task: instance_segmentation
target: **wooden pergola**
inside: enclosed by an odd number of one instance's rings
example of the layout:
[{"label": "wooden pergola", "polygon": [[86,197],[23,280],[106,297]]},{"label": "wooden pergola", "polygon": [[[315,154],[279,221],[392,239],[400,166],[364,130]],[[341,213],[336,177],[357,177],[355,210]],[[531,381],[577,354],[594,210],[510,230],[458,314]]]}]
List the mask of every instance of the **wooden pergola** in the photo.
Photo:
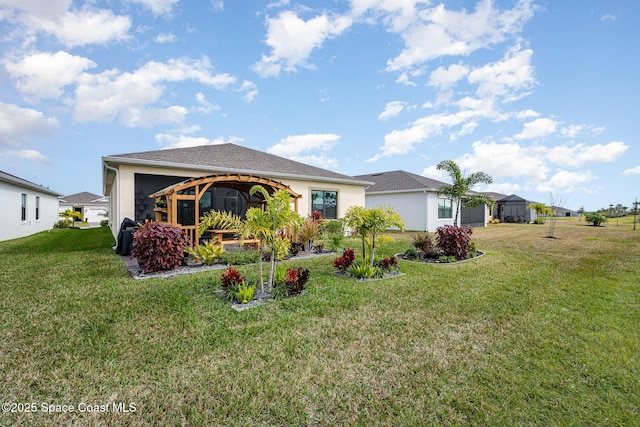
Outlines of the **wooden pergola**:
[{"label": "wooden pergola", "polygon": [[[201,214],[200,209],[200,201],[204,194],[213,186],[229,188],[238,190],[249,207],[261,206],[265,200],[252,199],[248,192],[255,185],[261,185],[271,194],[282,189],[291,195],[295,212],[298,212],[298,201],[302,196],[283,183],[266,177],[242,174],[217,174],[196,178],[191,178],[165,188],[149,196],[155,199],[155,217],[156,221],[165,223],[182,228],[193,244],[197,244],[198,240],[197,236]],[[178,222],[178,201],[194,201],[194,225],[185,225]]]}]

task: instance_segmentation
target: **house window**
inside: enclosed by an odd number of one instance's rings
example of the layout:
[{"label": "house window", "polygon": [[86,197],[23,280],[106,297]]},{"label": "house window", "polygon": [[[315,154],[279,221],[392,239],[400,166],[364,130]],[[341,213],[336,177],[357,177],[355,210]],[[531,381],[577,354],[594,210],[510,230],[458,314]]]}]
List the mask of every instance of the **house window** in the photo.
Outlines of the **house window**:
[{"label": "house window", "polygon": [[27,217],[27,195],[23,193],[22,195],[21,193],[21,219],[22,221],[26,221]]},{"label": "house window", "polygon": [[438,218],[441,219],[448,219],[452,218],[452,199],[440,198],[438,200]]},{"label": "house window", "polygon": [[317,211],[321,212],[324,218],[331,219],[337,219],[337,191],[313,190],[311,192],[311,204],[312,212]]},{"label": "house window", "polygon": [[40,207],[40,198],[41,197],[37,196],[35,198],[35,220],[39,220],[40,218],[40,211],[39,213]]}]

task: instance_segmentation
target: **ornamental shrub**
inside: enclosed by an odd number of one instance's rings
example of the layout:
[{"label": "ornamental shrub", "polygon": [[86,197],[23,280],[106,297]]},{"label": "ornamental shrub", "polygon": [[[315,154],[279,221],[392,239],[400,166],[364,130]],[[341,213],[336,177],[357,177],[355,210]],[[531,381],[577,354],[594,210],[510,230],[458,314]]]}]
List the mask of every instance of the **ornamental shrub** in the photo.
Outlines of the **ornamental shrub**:
[{"label": "ornamental shrub", "polygon": [[221,287],[224,293],[229,300],[232,301],[236,298],[236,295],[240,288],[245,282],[245,277],[234,267],[229,266],[222,274],[220,279]]},{"label": "ornamental shrub", "polygon": [[457,260],[462,260],[468,258],[472,232],[472,229],[468,227],[450,226],[445,226],[443,227],[438,227],[436,231],[437,246],[445,257],[452,256]]},{"label": "ornamental shrub", "polygon": [[338,257],[333,260],[333,266],[337,268],[342,272],[346,272],[355,260],[355,254],[354,249],[350,248],[346,248],[343,252],[342,256]]},{"label": "ornamental shrub", "polygon": [[152,221],[145,221],[145,224],[139,229],[134,232],[133,237],[131,256],[136,257],[141,268],[145,272],[165,271],[174,269],[181,265],[184,259],[184,252],[186,248],[190,247],[190,242],[184,233],[180,228]]},{"label": "ornamental shrub", "polygon": [[599,226],[602,224],[607,222],[607,218],[601,214],[596,212],[592,212],[594,213],[589,213],[585,214],[585,221],[588,223],[592,223],[594,227],[595,226]]},{"label": "ornamental shrub", "polygon": [[290,296],[300,294],[305,288],[310,276],[309,270],[299,267],[296,269],[292,268],[288,269],[285,278],[284,283]]}]

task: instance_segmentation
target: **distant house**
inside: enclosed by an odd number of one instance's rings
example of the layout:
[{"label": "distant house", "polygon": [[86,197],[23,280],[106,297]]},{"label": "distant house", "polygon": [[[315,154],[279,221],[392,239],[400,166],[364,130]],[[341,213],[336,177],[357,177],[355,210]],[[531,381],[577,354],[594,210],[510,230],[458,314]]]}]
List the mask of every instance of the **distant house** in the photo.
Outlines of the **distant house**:
[{"label": "distant house", "polygon": [[579,217],[580,215],[578,212],[573,210],[562,207],[555,206],[551,206],[551,210],[552,209],[556,212],[556,216],[563,217]]},{"label": "distant house", "polygon": [[200,217],[209,210],[229,211],[242,216],[249,207],[261,203],[249,195],[249,190],[253,185],[260,184],[269,192],[281,189],[290,193],[296,210],[303,217],[314,211],[321,211],[325,218],[341,218],[350,206],[357,205],[365,206],[365,187],[371,182],[234,144],[223,144],[112,155],[102,158],[103,170],[103,193],[110,199],[109,216],[111,231],[117,236],[122,221],[126,218],[141,221],[155,219],[178,225],[185,230],[192,240]]},{"label": "distant house", "polygon": [[497,201],[497,217],[501,222],[516,223],[529,223],[534,221],[537,217],[536,211],[534,209],[530,209],[528,206],[536,202],[526,200],[514,194],[512,194]]},{"label": "distant house", "polygon": [[0,199],[3,203],[0,207],[0,241],[23,237],[43,231],[52,229],[58,218],[58,198],[61,194],[42,186],[4,172],[0,171]]},{"label": "distant house", "polygon": [[107,219],[109,204],[109,197],[101,196],[88,192],[79,193],[63,196],[60,200],[59,211],[63,212],[69,209],[73,211],[78,212],[82,215],[82,220],[88,222],[89,224],[96,225],[100,223],[100,221]]},{"label": "distant house", "polygon": [[487,216],[487,220],[496,218],[499,219],[498,216],[498,210],[497,201],[502,199],[509,196],[507,196],[507,195],[495,192],[484,192],[482,193],[490,197],[496,204],[493,206],[486,206],[487,212],[486,211]]},{"label": "distant house", "polygon": [[[455,202],[444,196],[438,196],[438,190],[446,183],[402,170],[392,171],[355,176],[355,178],[375,182],[365,188],[365,206],[369,208],[377,206],[386,205],[394,207],[404,219],[407,230],[420,231],[435,231],[438,227],[446,225],[453,225],[456,207]],[[482,226],[486,225],[485,207],[481,207],[470,210],[460,210],[460,225],[477,226]]]}]

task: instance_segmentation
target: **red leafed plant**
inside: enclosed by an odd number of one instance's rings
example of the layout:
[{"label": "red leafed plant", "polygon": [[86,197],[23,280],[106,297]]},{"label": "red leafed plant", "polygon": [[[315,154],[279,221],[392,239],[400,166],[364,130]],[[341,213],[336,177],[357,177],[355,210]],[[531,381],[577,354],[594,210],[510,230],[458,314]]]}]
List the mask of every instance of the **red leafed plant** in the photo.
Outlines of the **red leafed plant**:
[{"label": "red leafed plant", "polygon": [[235,268],[230,266],[222,273],[221,278],[221,285],[222,289],[226,291],[231,288],[234,288],[240,285],[245,281],[245,277]]},{"label": "red leafed plant", "polygon": [[288,295],[296,295],[301,293],[305,288],[310,276],[309,270],[298,266],[298,269],[291,268],[287,270],[284,283],[288,292]]},{"label": "red leafed plant", "polygon": [[398,263],[397,259],[393,256],[391,257],[382,259],[380,262],[380,266],[383,270],[388,271],[389,271],[398,267]]},{"label": "red leafed plant", "polygon": [[452,256],[456,258],[456,260],[462,260],[468,258],[470,245],[471,241],[472,229],[468,227],[450,226],[438,227],[436,231],[437,237],[437,245],[442,251],[444,256]]},{"label": "red leafed plant", "polygon": [[164,271],[174,269],[182,264],[184,257],[184,249],[190,246],[190,242],[184,233],[180,228],[152,221],[146,221],[144,225],[133,234],[133,239],[131,256],[136,257],[142,271],[147,272]]},{"label": "red leafed plant", "polygon": [[343,252],[342,256],[338,257],[333,260],[333,266],[337,268],[342,272],[346,272],[355,260],[355,254],[354,249],[350,248],[346,248]]}]

